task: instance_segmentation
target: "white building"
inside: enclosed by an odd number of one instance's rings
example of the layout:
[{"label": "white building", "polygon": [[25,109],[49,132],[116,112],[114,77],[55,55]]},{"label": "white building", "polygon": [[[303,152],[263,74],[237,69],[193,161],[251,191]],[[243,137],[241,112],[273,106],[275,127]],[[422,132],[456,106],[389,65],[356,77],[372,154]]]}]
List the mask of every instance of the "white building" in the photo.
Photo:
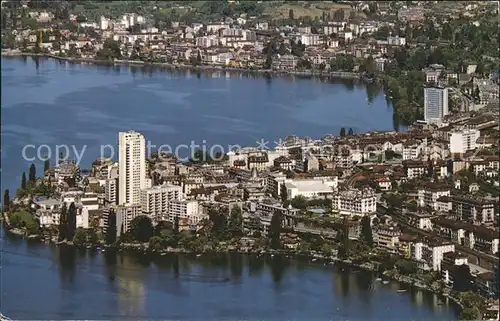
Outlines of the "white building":
[{"label": "white building", "polygon": [[439,208],[437,200],[443,196],[450,196],[451,194],[449,187],[438,188],[440,187],[435,187],[429,186],[431,187],[422,187],[418,189],[418,202],[420,207],[430,207],[437,212]]},{"label": "white building", "polygon": [[259,30],[268,30],[269,26],[268,22],[260,22],[256,24],[256,29]]},{"label": "white building", "polygon": [[428,266],[434,271],[441,271],[441,263],[443,259],[444,254],[450,252],[455,252],[455,244],[431,244],[419,242],[414,244],[413,243],[411,251],[412,253],[412,258],[423,263]]},{"label": "white building", "polygon": [[302,44],[306,46],[316,46],[320,44],[321,43],[320,38],[321,37],[317,34],[303,34],[300,39]]},{"label": "white building", "polygon": [[139,204],[140,200],[140,190],[146,187],[146,148],[145,137],[140,133],[133,131],[127,132],[119,132],[119,198],[118,200],[120,205],[127,204]]},{"label": "white building", "polygon": [[469,150],[473,150],[477,147],[476,142],[480,136],[480,131],[476,129],[464,129],[464,130],[452,132],[450,136],[450,153],[460,153],[462,154]]},{"label": "white building", "polygon": [[116,205],[118,204],[118,178],[109,178],[111,179],[106,179],[105,184],[105,200],[107,204],[111,204]]},{"label": "white building", "polygon": [[215,36],[202,36],[204,37],[200,37],[196,38],[196,45],[197,47],[206,48],[214,47],[219,45],[220,41],[219,37]]},{"label": "white building", "polygon": [[424,117],[426,122],[431,123],[441,123],[444,116],[448,115],[449,112],[448,107],[448,88],[430,87],[424,89]]},{"label": "white building", "polygon": [[415,144],[403,144],[402,155],[402,159],[405,160],[411,160],[418,159],[423,150],[425,145],[421,144],[413,143]]},{"label": "white building", "polygon": [[128,204],[122,205],[117,207],[116,212],[116,219],[117,237],[121,235],[122,228],[125,233],[130,230],[130,224],[133,219],[138,216],[142,215],[141,206],[137,204]]},{"label": "white building", "polygon": [[306,198],[325,197],[323,196],[332,195],[337,188],[338,184],[338,179],[335,175],[335,177],[320,177],[309,179],[286,179],[284,182],[287,193],[287,198],[292,199],[298,196],[302,196]]},{"label": "white building", "polygon": [[183,220],[187,221],[189,225],[195,225],[199,223],[203,219],[208,215],[203,214],[203,212],[199,205],[198,201],[194,200],[173,200],[169,202],[168,218],[169,217],[170,222],[174,222],[175,217],[179,217],[179,220]]},{"label": "white building", "polygon": [[164,184],[162,185],[153,187],[141,190],[141,205],[142,213],[149,216],[153,222],[157,222],[163,220],[168,220],[169,202],[175,200],[180,200],[182,197],[182,187],[177,185]]},{"label": "white building", "polygon": [[374,191],[370,188],[366,188],[362,190],[351,189],[353,190],[340,191],[334,195],[332,203],[332,209],[342,215],[369,215],[375,213],[377,209],[377,199]]},{"label": "white building", "polygon": [[100,19],[100,29],[103,30],[107,30],[110,26],[110,19],[108,19],[104,16],[101,16]]},{"label": "white building", "polygon": [[404,46],[406,45],[406,41],[405,37],[393,36],[389,36],[388,38],[387,36],[387,41],[388,45],[399,46]]}]

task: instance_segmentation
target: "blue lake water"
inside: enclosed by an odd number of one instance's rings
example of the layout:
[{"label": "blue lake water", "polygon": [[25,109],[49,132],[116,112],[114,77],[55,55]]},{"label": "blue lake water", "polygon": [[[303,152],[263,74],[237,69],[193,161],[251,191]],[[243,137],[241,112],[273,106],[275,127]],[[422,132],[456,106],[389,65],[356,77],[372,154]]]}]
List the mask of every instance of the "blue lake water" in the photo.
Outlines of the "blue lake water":
[{"label": "blue lake water", "polygon": [[[338,134],[341,127],[352,128],[356,132],[393,130],[393,111],[382,94],[375,97],[372,103],[367,102],[367,92],[363,85],[341,82],[335,83],[292,77],[266,79],[219,72],[197,74],[193,72],[160,72],[146,73],[125,66],[115,67],[63,63],[50,59],[41,59],[36,63],[30,58],[2,58],[1,68],[2,86],[1,104],[2,112],[2,186],[14,190],[18,187],[22,172],[27,170],[31,162],[23,159],[23,146],[36,145],[25,149],[27,158],[33,158],[41,145],[48,145],[54,158],[56,145],[68,145],[72,157],[83,151],[82,167],[89,166],[94,159],[100,155],[101,145],[117,145],[117,132],[133,129],[143,132],[152,145],[168,144],[174,148],[180,144],[206,146],[217,144],[227,150],[229,145],[256,146],[259,140],[269,141],[268,147],[273,147],[276,139],[290,135],[308,136],[316,139],[328,134]],[[48,156],[46,147],[41,147],[40,157]],[[42,161],[35,161],[38,169],[42,168]]]},{"label": "blue lake water", "polygon": [[[88,167],[100,153],[100,145],[117,145],[117,132],[132,129],[142,131],[154,145],[206,144],[256,146],[256,141],[270,141],[269,148],[278,137],[297,135],[317,138],[329,134],[337,134],[341,127],[352,128],[358,132],[372,130],[390,130],[394,128],[392,107],[386,103],[383,95],[375,96],[371,103],[367,102],[367,92],[363,85],[341,82],[334,83],[294,77],[268,79],[242,76],[238,74],[178,72],[145,72],[127,67],[115,67],[76,65],[43,59],[36,62],[29,58],[1,58],[2,80],[2,188],[17,189],[23,171],[27,171],[31,161],[23,159],[23,146],[34,145],[34,149],[27,149],[27,157],[34,157],[35,149],[44,144],[49,146],[54,156],[56,145],[74,146],[79,153],[86,146],[81,166]],[[458,314],[451,304],[438,304],[438,296],[415,290],[398,295],[399,284],[382,285],[373,274],[330,266],[302,264],[274,259],[253,258],[239,255],[229,255],[219,258],[172,256],[156,258],[135,254],[83,252],[39,244],[32,244],[3,234],[1,241],[1,312],[14,319],[106,319],[121,320],[142,318],[153,319],[284,319],[329,320],[333,319],[368,320],[454,320]],[[43,162],[35,161],[40,172]],[[46,157],[47,148],[41,156]]]}]

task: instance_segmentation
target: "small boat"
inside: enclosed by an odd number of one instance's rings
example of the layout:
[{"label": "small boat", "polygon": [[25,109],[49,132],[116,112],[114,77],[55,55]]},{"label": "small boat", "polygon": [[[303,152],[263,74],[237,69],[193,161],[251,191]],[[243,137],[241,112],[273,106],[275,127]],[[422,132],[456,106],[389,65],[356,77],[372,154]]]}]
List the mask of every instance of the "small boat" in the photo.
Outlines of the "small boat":
[{"label": "small boat", "polygon": [[382,281],[383,284],[388,284],[390,282],[388,281]]},{"label": "small boat", "polygon": [[165,256],[167,253],[161,253],[161,256]]},{"label": "small boat", "polygon": [[201,254],[197,254],[196,257],[201,257]]},{"label": "small boat", "polygon": [[314,258],[310,261],[314,262],[318,259]]},{"label": "small boat", "polygon": [[402,289],[395,291],[398,293],[403,293],[407,291],[408,290]]},{"label": "small boat", "polygon": [[101,252],[105,252],[105,249],[102,249]]},{"label": "small boat", "polygon": [[375,281],[379,281],[379,282],[383,280],[380,278],[376,278]]}]

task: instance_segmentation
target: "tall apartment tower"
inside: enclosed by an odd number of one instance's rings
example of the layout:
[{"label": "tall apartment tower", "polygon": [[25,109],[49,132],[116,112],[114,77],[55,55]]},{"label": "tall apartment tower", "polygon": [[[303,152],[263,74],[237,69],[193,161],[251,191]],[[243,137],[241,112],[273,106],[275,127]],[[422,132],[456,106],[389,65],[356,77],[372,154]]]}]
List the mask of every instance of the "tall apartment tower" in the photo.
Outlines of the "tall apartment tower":
[{"label": "tall apartment tower", "polygon": [[448,88],[430,87],[424,89],[424,115],[426,123],[438,123],[442,122],[444,116],[448,115],[449,112],[448,107]]},{"label": "tall apartment tower", "polygon": [[140,204],[140,190],[146,187],[146,144],[144,135],[135,131],[119,132],[119,181],[118,183],[119,195],[118,199],[119,205],[130,204]]}]

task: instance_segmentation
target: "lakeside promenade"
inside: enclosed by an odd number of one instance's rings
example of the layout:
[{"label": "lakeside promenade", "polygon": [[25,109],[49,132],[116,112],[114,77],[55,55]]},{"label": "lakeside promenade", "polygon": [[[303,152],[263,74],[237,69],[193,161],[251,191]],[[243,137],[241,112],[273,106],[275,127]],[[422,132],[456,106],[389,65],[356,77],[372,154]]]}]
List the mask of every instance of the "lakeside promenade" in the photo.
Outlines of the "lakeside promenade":
[{"label": "lakeside promenade", "polygon": [[363,74],[353,72],[331,71],[333,72],[323,71],[315,71],[311,70],[301,71],[295,71],[291,70],[287,71],[278,71],[270,69],[251,69],[212,65],[200,65],[176,64],[153,62],[147,62],[135,60],[121,60],[117,59],[110,61],[91,58],[84,58],[62,57],[50,54],[40,53],[27,53],[14,50],[2,51],[2,57],[20,57],[24,56],[29,57],[35,57],[50,58],[62,61],[66,61],[72,63],[86,63],[100,65],[118,65],[141,66],[153,67],[169,69],[182,69],[196,71],[216,71],[239,72],[251,73],[277,76],[286,75],[291,75],[311,77],[325,77],[349,79],[362,79],[369,80],[362,75]]}]

